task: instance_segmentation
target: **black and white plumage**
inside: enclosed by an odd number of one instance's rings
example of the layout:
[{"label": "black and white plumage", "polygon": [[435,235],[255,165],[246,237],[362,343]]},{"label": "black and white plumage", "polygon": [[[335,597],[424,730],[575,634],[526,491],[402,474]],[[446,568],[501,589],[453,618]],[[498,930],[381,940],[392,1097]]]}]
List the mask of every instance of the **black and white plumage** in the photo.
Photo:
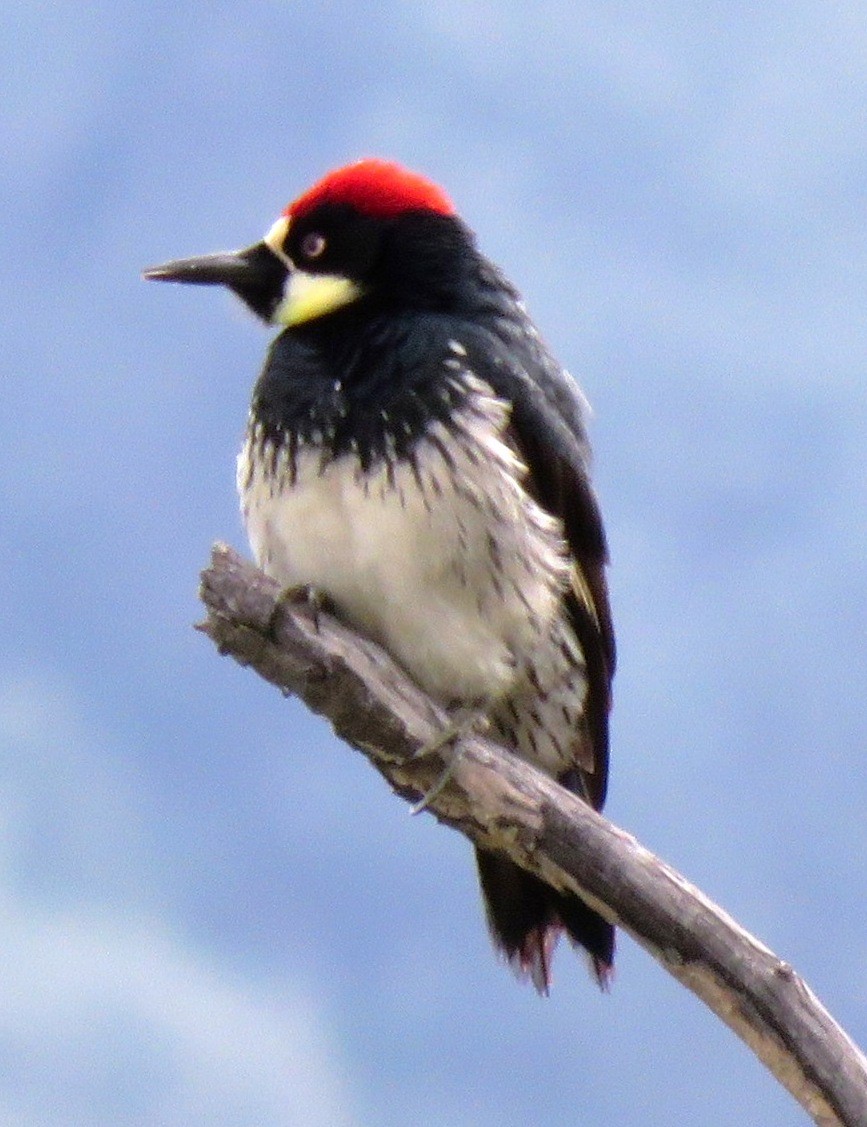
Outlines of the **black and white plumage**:
[{"label": "black and white plumage", "polygon": [[[448,706],[483,710],[496,737],[600,809],[605,797],[608,761],[607,723],[615,649],[605,583],[606,543],[589,476],[584,396],[548,352],[510,284],[476,249],[475,240],[438,188],[395,165],[367,160],[331,174],[289,207],[261,243],[241,253],[171,263],[148,274],[159,279],[228,284],[264,319],[282,325],[253,394],[247,435],[238,463],[238,490],[251,543],[259,566],[288,587],[309,586],[323,593],[347,622],[384,646],[427,692]],[[547,993],[553,944],[561,929],[590,952],[599,982],[607,981],[613,958],[613,928],[576,897],[560,895],[498,854],[478,851],[479,874],[493,938],[513,965]]]}]

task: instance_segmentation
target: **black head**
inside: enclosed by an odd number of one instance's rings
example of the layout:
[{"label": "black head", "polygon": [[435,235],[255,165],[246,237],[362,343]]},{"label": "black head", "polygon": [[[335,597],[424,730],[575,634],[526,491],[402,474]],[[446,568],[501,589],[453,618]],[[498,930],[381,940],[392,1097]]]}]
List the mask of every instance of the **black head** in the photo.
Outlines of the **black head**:
[{"label": "black head", "polygon": [[233,290],[263,321],[291,328],[325,317],[356,303],[384,306],[450,309],[461,297],[475,257],[473,238],[442,191],[431,182],[392,163],[369,159],[330,173],[285,210],[260,243],[239,252],[174,261],[145,271],[145,278],[199,284],[222,284]]}]

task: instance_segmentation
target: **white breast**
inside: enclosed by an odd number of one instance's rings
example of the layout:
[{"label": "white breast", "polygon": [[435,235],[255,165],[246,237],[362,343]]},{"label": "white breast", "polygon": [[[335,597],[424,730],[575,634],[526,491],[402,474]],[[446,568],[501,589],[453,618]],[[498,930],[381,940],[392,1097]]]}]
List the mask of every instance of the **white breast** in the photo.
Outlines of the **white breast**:
[{"label": "white breast", "polygon": [[415,447],[415,465],[400,459],[363,474],[358,456],[349,453],[323,465],[319,451],[302,447],[292,476],[283,450],[276,457],[254,428],[239,458],[238,482],[247,529],[258,564],[284,585],[311,585],[324,593],[351,623],[387,648],[426,690],[446,701],[485,701],[503,695],[514,677],[516,657],[529,651],[554,618],[568,570],[559,525],[532,500],[522,485],[526,470],[502,438],[508,408],[482,384],[457,421],[457,437],[436,422]]}]

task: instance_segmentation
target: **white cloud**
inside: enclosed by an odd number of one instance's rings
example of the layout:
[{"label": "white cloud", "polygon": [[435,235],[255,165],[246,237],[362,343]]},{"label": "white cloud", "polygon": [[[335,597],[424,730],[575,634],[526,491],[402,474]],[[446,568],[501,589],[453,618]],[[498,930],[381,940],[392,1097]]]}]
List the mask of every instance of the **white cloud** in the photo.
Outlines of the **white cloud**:
[{"label": "white cloud", "polygon": [[281,986],[272,991],[225,973],[148,921],[102,913],[89,907],[67,914],[8,900],[3,906],[2,938],[5,969],[0,986],[0,1043],[6,1051],[29,1058],[32,1078],[22,1106],[7,1108],[23,1122],[43,1125],[67,1122],[59,1107],[83,1117],[76,1122],[107,1122],[106,1078],[113,1076],[117,1088],[139,1087],[138,1103],[148,1111],[145,1121],[163,1124],[303,1124],[307,1127],[339,1127],[353,1122],[345,1083],[321,1012],[303,990]]},{"label": "white cloud", "polygon": [[136,798],[137,782],[129,759],[112,753],[107,740],[89,728],[73,695],[59,679],[45,672],[14,675],[6,668],[0,690],[0,878],[19,888],[35,881],[61,898],[97,886],[116,895],[127,892],[144,883],[148,863],[142,840],[142,821]]},{"label": "white cloud", "polygon": [[[140,1122],[170,1127],[175,1124],[338,1127],[352,1123],[347,1086],[326,1017],[303,986],[288,980],[265,984],[225,968],[174,933],[171,923],[150,917],[135,900],[136,873],[147,891],[154,866],[134,828],[137,821],[135,794],[121,764],[110,759],[88,732],[70,693],[49,679],[32,677],[8,683],[0,694],[0,747],[3,751],[2,863],[0,867],[0,943],[4,965],[0,989],[0,1119],[24,1127]],[[53,820],[56,837],[47,844],[37,841]],[[119,885],[110,878],[113,865],[125,873]],[[25,1075],[15,1062],[27,1060]]]}]

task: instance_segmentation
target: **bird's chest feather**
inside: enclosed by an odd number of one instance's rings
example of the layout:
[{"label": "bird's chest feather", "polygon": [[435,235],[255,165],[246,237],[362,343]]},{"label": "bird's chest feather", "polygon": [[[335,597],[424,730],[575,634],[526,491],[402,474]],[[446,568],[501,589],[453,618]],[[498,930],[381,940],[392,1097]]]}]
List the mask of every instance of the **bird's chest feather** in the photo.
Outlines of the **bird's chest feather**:
[{"label": "bird's chest feather", "polygon": [[244,517],[255,556],[263,569],[285,585],[311,585],[327,595],[349,622],[386,647],[428,691],[445,700],[490,701],[508,690],[518,660],[537,646],[556,615],[568,570],[559,524],[534,502],[524,487],[525,469],[503,437],[508,409],[481,385],[448,427],[435,420],[404,456],[386,457],[364,468],[356,451],[330,458],[310,443],[290,450],[286,443],[276,449],[253,424],[239,459],[238,479]]}]

